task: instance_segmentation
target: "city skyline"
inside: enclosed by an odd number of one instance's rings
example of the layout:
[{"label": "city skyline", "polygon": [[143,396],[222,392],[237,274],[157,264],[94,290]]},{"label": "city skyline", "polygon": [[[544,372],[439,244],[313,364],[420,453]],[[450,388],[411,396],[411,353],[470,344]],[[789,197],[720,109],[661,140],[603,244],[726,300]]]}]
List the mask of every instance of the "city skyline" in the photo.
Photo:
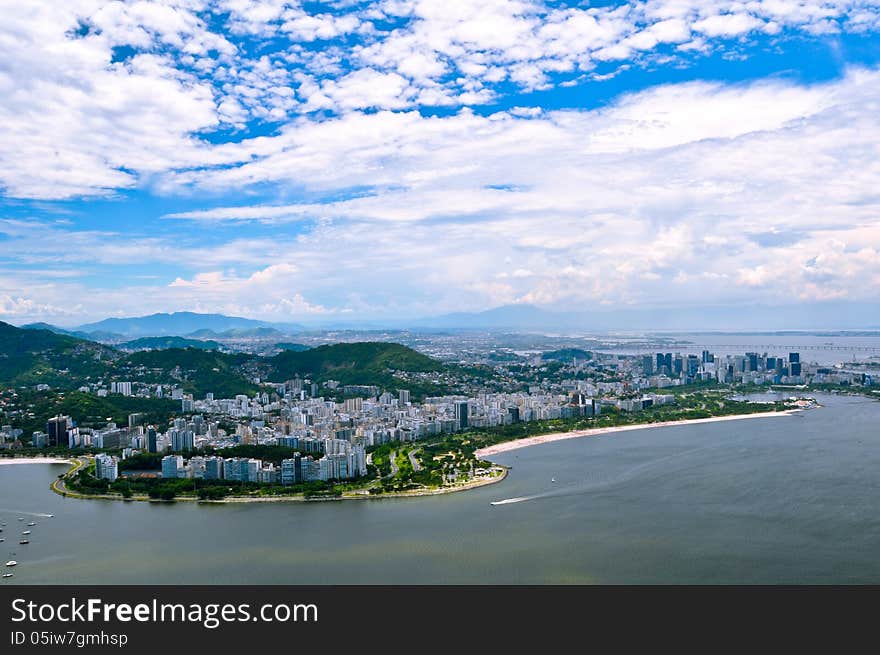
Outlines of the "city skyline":
[{"label": "city skyline", "polygon": [[187,310],[304,324],[409,320],[511,306],[614,318],[604,328],[693,311],[705,327],[760,328],[760,307],[774,311],[772,327],[878,327],[880,314],[880,170],[877,165],[880,2],[602,2],[572,5],[535,2],[386,2],[294,3],[268,0],[102,3],[85,1],[66,3],[35,2],[8,12],[0,33],[7,56],[0,66],[0,320],[19,325],[37,320],[70,327],[105,318]]}]

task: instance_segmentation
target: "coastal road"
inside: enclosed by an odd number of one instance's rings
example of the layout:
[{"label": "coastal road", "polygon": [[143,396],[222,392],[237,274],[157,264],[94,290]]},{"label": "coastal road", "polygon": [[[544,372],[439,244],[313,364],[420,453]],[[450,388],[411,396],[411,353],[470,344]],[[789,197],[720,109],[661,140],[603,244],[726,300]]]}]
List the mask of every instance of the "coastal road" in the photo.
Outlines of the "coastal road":
[{"label": "coastal road", "polygon": [[409,460],[413,468],[414,472],[418,472],[421,470],[421,466],[415,456],[422,448],[417,448],[412,450],[408,454]]},{"label": "coastal road", "polygon": [[389,459],[391,470],[390,474],[385,477],[392,478],[399,472],[399,468],[396,463],[396,459],[397,451],[392,451],[389,456]]},{"label": "coastal road", "polygon": [[89,461],[88,458],[80,457],[73,460],[73,467],[61,477],[56,479],[51,486],[53,490],[61,495],[65,496],[71,493],[67,490],[65,482],[67,478],[71,477],[84,467],[88,465]]}]

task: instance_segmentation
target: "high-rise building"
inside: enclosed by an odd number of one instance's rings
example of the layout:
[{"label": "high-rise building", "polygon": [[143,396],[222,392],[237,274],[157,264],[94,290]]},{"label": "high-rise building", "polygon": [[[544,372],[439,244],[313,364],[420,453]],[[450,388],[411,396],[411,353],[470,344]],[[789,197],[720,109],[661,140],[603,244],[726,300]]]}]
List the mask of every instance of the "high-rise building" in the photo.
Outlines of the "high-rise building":
[{"label": "high-rise building", "polygon": [[468,403],[466,402],[457,402],[455,405],[455,416],[459,429],[464,429],[468,427]]},{"label": "high-rise building", "polygon": [[224,461],[222,457],[213,456],[205,458],[205,469],[204,478],[208,480],[215,480],[224,479]]},{"label": "high-rise building", "polygon": [[149,453],[157,453],[157,435],[155,427],[149,427],[147,431],[147,449]]},{"label": "high-rise building", "polygon": [[47,420],[48,446],[68,445],[68,438],[67,431],[72,427],[73,423],[71,417],[64,415],[60,415]]},{"label": "high-rise building", "polygon": [[183,459],[182,456],[176,455],[168,455],[163,457],[161,465],[162,478],[173,478],[182,477],[181,473],[184,471]]},{"label": "high-rise building", "polygon": [[400,389],[399,392],[399,405],[405,405],[410,403],[410,390]]},{"label": "high-rise building", "polygon": [[115,481],[118,477],[118,462],[116,457],[104,454],[98,454],[95,458],[95,469],[97,478],[111,481]]}]

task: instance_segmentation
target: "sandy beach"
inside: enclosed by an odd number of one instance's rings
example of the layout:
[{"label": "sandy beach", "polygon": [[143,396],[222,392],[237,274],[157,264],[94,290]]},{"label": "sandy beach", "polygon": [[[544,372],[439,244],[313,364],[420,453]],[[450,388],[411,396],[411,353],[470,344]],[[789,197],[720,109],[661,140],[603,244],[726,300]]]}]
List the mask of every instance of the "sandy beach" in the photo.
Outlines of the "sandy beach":
[{"label": "sandy beach", "polygon": [[71,460],[63,458],[45,457],[0,457],[0,465],[23,464],[51,463],[70,464]]},{"label": "sandy beach", "polygon": [[531,446],[568,439],[594,436],[619,432],[643,429],[698,424],[756,418],[763,418],[789,416],[801,410],[785,410],[779,411],[714,417],[699,419],[682,420],[587,429],[567,432],[553,433],[524,438],[498,444],[477,450],[475,453],[478,458],[485,458],[500,453]]}]

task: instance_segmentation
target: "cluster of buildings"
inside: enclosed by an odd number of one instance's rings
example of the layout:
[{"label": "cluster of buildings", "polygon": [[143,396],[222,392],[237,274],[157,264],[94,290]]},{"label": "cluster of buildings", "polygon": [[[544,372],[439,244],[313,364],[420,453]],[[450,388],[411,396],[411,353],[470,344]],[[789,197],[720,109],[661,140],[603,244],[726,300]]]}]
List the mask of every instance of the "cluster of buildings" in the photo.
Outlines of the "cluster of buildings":
[{"label": "cluster of buildings", "polygon": [[316,457],[297,452],[291,458],[283,459],[280,466],[256,458],[208,456],[193,456],[186,460],[180,455],[167,455],[162,459],[161,474],[163,478],[181,478],[289,485],[315,481],[345,480],[364,476],[367,472],[365,449],[360,445],[353,445],[347,441],[329,438],[323,442],[323,455]]},{"label": "cluster of buildings", "polygon": [[[521,391],[493,392],[427,397],[417,404],[405,388],[394,394],[371,385],[324,384],[349,397],[341,402],[319,396],[317,384],[297,378],[280,383],[265,383],[263,392],[220,399],[209,393],[201,400],[170,386],[171,396],[180,400],[182,415],[162,427],[148,424],[142,414],[130,414],[126,425],[107,424],[104,428],[80,428],[67,416],[55,416],[47,422],[46,431],[33,433],[32,442],[35,447],[56,446],[87,447],[118,452],[122,459],[136,453],[165,454],[162,476],[289,484],[313,480],[347,479],[366,474],[365,450],[389,442],[409,442],[471,429],[489,428],[523,422],[598,415],[610,407],[629,413],[675,402],[674,395],[657,391],[663,388],[712,381],[728,384],[795,384],[824,383],[873,385],[871,375],[805,363],[796,351],[783,356],[752,352],[720,356],[704,350],[700,355],[667,352],[632,356],[595,354],[591,359],[575,360],[552,380],[537,381]],[[217,450],[241,444],[289,446],[299,454],[279,466],[258,460],[200,456],[195,453],[206,448]],[[111,480],[118,472],[116,464],[103,459],[100,476]],[[10,425],[0,429],[0,445],[19,436]],[[132,383],[113,382],[110,392],[132,394]],[[154,385],[160,394],[169,385]]]}]

